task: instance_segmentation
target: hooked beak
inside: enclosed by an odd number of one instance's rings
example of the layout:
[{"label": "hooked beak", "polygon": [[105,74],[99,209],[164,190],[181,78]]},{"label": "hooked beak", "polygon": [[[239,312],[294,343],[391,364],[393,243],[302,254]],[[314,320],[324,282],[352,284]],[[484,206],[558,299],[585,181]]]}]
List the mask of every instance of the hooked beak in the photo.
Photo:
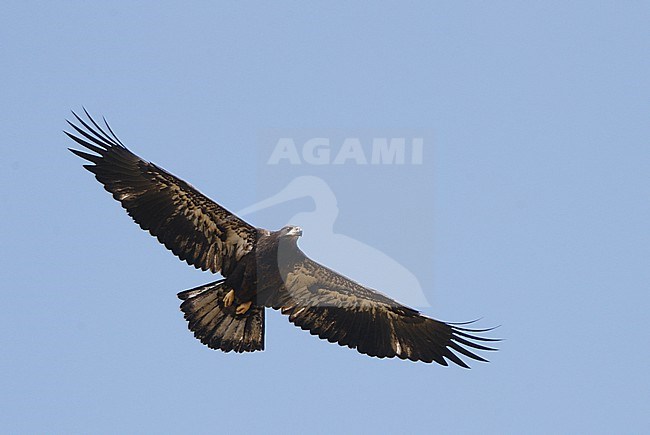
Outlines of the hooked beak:
[{"label": "hooked beak", "polygon": [[293,227],[295,228],[291,228],[287,233],[288,236],[295,236],[299,237],[302,236],[303,233],[302,228],[298,227]]}]

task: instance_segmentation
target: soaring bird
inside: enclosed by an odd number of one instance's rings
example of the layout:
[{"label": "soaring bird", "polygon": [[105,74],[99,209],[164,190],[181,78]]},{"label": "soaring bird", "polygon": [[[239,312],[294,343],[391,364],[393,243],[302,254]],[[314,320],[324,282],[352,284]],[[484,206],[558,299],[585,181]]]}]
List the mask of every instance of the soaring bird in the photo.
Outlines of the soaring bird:
[{"label": "soaring bird", "polygon": [[373,357],[405,359],[448,366],[448,361],[469,369],[459,355],[478,361],[488,361],[474,352],[497,350],[480,343],[498,341],[477,335],[492,329],[470,329],[463,323],[445,323],[426,316],[373,289],[364,286],[312,260],[302,252],[297,243],[303,230],[296,226],[287,226],[275,231],[254,227],[204,195],[192,186],[158,166],[139,157],[124,146],[105,120],[103,128],[85,110],[86,121],[73,112],[77,124],[67,121],[75,133],[65,132],[75,142],[92,152],[70,149],[76,155],[92,163],[83,165],[122,206],[139,226],[154,236],[180,259],[199,269],[221,275],[222,279],[179,293],[182,312],[196,338],[209,347],[227,352],[248,352],[264,350],[265,308],[272,308],[287,316],[290,322],[318,337]]}]

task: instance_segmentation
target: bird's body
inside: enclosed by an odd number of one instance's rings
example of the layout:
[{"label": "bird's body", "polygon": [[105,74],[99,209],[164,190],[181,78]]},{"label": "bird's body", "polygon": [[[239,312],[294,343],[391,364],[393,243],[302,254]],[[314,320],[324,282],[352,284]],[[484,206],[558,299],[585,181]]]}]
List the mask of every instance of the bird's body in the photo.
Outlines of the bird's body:
[{"label": "bird's body", "polygon": [[182,311],[196,337],[211,348],[239,352],[264,350],[264,322],[265,308],[273,308],[289,316],[289,321],[321,338],[375,357],[394,357],[448,365],[448,360],[464,367],[468,367],[453,351],[479,361],[486,360],[467,349],[494,350],[475,341],[496,341],[475,335],[487,330],[470,329],[429,318],[308,258],[296,244],[303,231],[299,227],[288,226],[274,232],[252,226],[202,194],[190,185],[159,167],[140,158],[125,148],[106,123],[107,132],[88,116],[91,125],[75,115],[83,128],[70,123],[78,135],[67,133],[74,141],[97,154],[74,150],[70,151],[94,164],[85,165],[143,229],[148,231],[182,260],[196,268],[222,274],[224,279],[179,293]]}]

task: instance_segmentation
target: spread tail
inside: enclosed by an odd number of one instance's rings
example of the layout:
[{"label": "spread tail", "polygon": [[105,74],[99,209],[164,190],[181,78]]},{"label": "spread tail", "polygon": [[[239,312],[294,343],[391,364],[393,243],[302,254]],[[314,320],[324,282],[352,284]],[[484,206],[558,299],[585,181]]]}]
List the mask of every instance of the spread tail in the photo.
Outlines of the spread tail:
[{"label": "spread tail", "polygon": [[264,349],[264,307],[253,306],[243,315],[235,315],[235,306],[224,307],[223,299],[228,290],[222,285],[225,280],[220,280],[178,293],[178,297],[183,301],[180,307],[189,323],[188,327],[202,343],[213,349],[218,349],[223,351],[250,352]]}]

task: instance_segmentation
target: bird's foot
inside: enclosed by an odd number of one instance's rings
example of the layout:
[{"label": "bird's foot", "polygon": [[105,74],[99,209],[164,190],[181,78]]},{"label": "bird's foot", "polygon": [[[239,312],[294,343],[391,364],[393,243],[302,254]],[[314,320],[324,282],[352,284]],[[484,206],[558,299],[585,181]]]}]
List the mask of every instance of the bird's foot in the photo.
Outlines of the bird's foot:
[{"label": "bird's foot", "polygon": [[250,309],[252,302],[253,301],[250,301],[243,303],[236,307],[236,314],[240,314],[238,315],[244,314]]},{"label": "bird's foot", "polygon": [[224,296],[223,300],[224,306],[227,307],[231,306],[234,301],[235,297],[234,289],[233,291],[232,289]]}]

